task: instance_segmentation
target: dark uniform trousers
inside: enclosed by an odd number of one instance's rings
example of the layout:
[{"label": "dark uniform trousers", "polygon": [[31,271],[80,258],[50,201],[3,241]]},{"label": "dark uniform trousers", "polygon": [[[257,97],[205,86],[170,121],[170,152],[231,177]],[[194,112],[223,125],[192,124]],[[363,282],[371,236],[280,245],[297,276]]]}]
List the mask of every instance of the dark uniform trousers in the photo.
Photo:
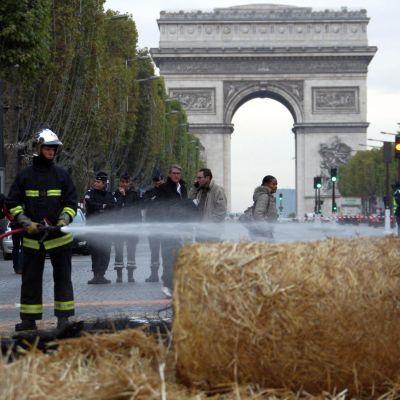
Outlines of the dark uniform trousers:
[{"label": "dark uniform trousers", "polygon": [[93,238],[89,243],[89,251],[91,256],[92,266],[92,270],[95,276],[96,275],[104,276],[108,267],[110,260],[112,242],[108,240],[100,239]]},{"label": "dark uniform trousers", "polygon": [[157,264],[159,264],[160,260],[161,239],[161,235],[149,235],[148,238],[151,256],[151,263],[152,265]]},{"label": "dark uniform trousers", "polygon": [[[21,304],[20,313],[21,319],[26,319],[37,320],[42,318],[43,307],[42,302],[42,283],[46,252],[39,252],[37,253],[25,253],[22,278],[21,295]],[[71,249],[66,249],[61,251],[49,254],[53,268],[54,290],[54,312],[56,317],[69,317],[74,315],[74,305],[73,288],[71,278]]]},{"label": "dark uniform trousers", "polygon": [[135,265],[136,259],[136,251],[137,245],[139,241],[139,236],[132,236],[127,239],[123,238],[118,238],[114,241],[115,251],[115,266],[123,266],[124,245],[126,242],[127,254],[127,266],[131,266]]},{"label": "dark uniform trousers", "polygon": [[163,269],[162,280],[165,286],[172,290],[173,288],[173,274],[175,261],[178,253],[183,244],[181,239],[162,237],[161,242],[161,247],[162,261]]}]

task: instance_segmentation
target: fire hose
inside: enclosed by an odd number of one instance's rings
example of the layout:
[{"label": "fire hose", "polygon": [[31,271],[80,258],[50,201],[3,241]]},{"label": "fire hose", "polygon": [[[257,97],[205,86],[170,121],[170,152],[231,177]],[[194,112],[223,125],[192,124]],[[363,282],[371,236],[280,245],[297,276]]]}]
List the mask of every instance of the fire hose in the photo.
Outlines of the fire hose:
[{"label": "fire hose", "polygon": [[[43,225],[41,229],[39,230],[44,233],[43,234],[39,241],[41,243],[44,241],[51,232],[59,232],[62,228],[59,226]],[[25,228],[16,228],[16,229],[6,232],[0,235],[0,240],[4,238],[12,235],[19,234],[25,232]]]},{"label": "fire hose", "polygon": [[19,228],[9,231],[6,232],[0,235],[0,240],[4,238],[15,234],[19,234],[24,232],[26,230],[23,228]]}]

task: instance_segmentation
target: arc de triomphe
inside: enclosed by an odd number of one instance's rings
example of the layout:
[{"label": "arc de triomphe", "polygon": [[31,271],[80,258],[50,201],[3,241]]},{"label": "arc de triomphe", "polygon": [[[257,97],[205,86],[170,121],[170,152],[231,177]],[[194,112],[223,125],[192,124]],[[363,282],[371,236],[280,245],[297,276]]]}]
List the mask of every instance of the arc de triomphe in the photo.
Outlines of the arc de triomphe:
[{"label": "arc de triomphe", "polygon": [[[151,49],[151,54],[165,80],[169,95],[179,100],[187,110],[190,131],[198,137],[204,147],[205,165],[212,169],[216,181],[224,186],[229,198],[231,185],[230,162],[231,135],[233,131],[232,118],[237,109],[247,101],[258,97],[275,99],[287,107],[294,119],[293,131],[295,135],[297,212],[299,216],[314,209],[313,176],[329,177],[330,167],[337,167],[349,159],[352,151],[360,149],[358,144],[365,143],[368,124],[366,120],[366,82],[368,66],[377,49],[368,45],[367,30],[369,19],[365,10],[351,11],[344,7],[339,10],[329,10],[317,11],[309,8],[264,4],[213,9],[213,11],[169,12],[162,11],[158,23],[160,31],[159,48]],[[321,197],[326,199],[323,210],[329,214],[331,209],[329,180],[325,179]]]}]

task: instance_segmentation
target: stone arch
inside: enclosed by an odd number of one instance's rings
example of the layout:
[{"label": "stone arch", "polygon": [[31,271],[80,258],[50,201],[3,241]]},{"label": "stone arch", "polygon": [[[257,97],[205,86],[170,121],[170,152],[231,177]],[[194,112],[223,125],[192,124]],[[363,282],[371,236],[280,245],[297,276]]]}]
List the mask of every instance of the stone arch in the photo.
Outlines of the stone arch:
[{"label": "stone arch", "polygon": [[244,85],[225,99],[224,117],[224,121],[226,124],[230,124],[236,111],[244,104],[248,101],[257,98],[269,98],[277,101],[288,109],[292,116],[295,124],[301,124],[303,121],[303,100],[301,94],[304,91],[300,91],[296,88],[297,97],[286,88],[277,84],[269,83],[267,85],[257,82],[255,83],[251,83]]}]

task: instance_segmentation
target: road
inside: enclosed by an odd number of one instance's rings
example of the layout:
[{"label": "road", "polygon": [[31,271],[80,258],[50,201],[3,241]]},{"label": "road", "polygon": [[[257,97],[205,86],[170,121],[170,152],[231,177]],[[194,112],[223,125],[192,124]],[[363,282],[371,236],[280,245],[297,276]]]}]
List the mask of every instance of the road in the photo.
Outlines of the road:
[{"label": "road", "polygon": [[[88,285],[87,281],[92,277],[90,256],[72,255],[72,276],[76,306],[76,313],[74,320],[100,319],[112,316],[125,316],[140,317],[157,315],[157,311],[164,308],[170,304],[170,300],[166,299],[161,291],[162,283],[146,283],[145,279],[150,275],[150,259],[147,241],[142,237],[138,245],[136,259],[138,267],[134,275],[136,282],[128,284],[125,269],[124,270],[124,283],[115,283],[116,273],[113,269],[113,262],[110,262],[110,266],[106,276],[113,283],[104,285]],[[15,274],[12,265],[12,261],[0,261],[0,332],[9,330],[19,318],[18,312],[21,276]],[[43,319],[53,325],[56,321],[53,315],[53,288],[52,269],[50,260],[46,259],[44,274],[43,300],[44,308]],[[112,252],[112,261],[115,254]]]},{"label": "road", "polygon": [[[137,268],[135,272],[135,283],[126,282],[126,270],[124,270],[124,283],[115,283],[116,276],[112,260],[106,275],[113,283],[106,285],[88,285],[87,281],[92,277],[90,256],[73,255],[73,271],[72,275],[76,305],[76,315],[73,320],[101,319],[112,316],[130,316],[135,317],[156,316],[158,310],[165,308],[171,303],[161,292],[161,283],[146,283],[145,279],[150,273],[150,254],[146,237],[141,237],[137,249]],[[344,226],[333,223],[282,223],[275,226],[275,239],[278,243],[321,239],[329,237],[383,236],[383,228],[373,228],[365,225],[353,226]],[[14,273],[11,261],[0,261],[0,332],[12,329],[15,323],[19,319],[18,308],[21,276]],[[52,269],[50,260],[46,260],[43,297],[44,307],[43,324],[56,324],[53,315],[53,290]],[[227,223],[223,239],[228,240],[245,240],[249,238],[246,229],[238,223]]]}]

